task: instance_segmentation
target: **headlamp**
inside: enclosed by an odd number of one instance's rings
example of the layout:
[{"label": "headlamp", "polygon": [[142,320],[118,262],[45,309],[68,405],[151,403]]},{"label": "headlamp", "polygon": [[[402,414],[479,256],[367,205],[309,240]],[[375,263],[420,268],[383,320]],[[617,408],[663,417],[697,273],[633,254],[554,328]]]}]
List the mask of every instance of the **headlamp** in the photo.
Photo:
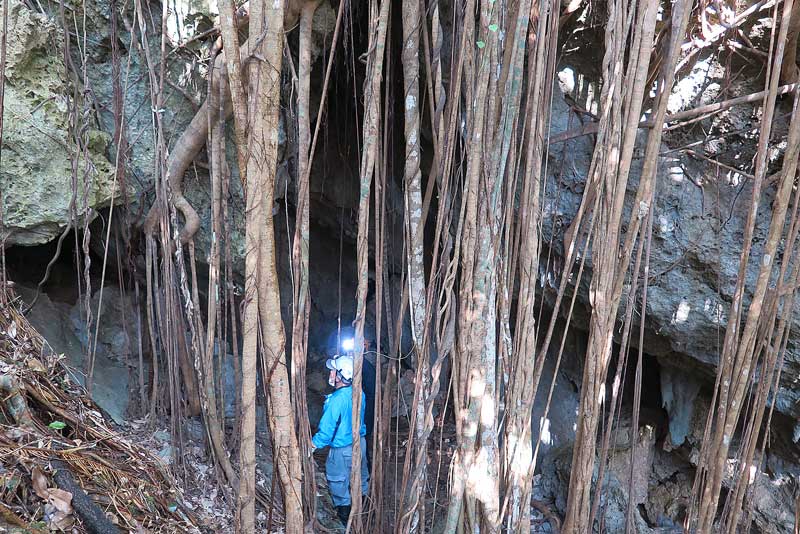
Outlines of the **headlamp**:
[{"label": "headlamp", "polygon": [[355,347],[355,342],[353,338],[344,338],[341,343],[341,347],[343,351],[348,352],[352,351]]}]

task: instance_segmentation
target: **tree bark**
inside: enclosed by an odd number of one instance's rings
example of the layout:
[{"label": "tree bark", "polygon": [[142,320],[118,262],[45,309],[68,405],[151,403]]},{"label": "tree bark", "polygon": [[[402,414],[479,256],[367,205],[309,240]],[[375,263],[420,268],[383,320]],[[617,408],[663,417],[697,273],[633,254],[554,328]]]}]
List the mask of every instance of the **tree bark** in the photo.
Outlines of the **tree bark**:
[{"label": "tree bark", "polygon": [[[544,135],[548,117],[552,91],[551,55],[546,53],[557,36],[558,18],[553,12],[552,3],[546,2],[537,6],[528,1],[520,7],[515,40],[519,55],[523,55],[526,37],[531,48],[529,52],[528,87],[525,110],[530,122],[522,120],[519,126],[524,129],[526,150],[515,244],[518,251],[519,288],[513,353],[508,363],[509,373],[506,391],[506,420],[503,444],[505,500],[509,503],[504,525],[511,532],[530,532],[530,501],[533,469],[535,460],[531,443],[531,424],[540,424],[530,418],[541,374],[537,373],[536,344],[537,332],[535,298],[540,249],[539,212],[542,167],[545,146]],[[512,71],[521,70],[523,58],[515,57],[521,63],[513,64]],[[509,291],[514,288],[514,276],[508,281]]]},{"label": "tree bark", "polygon": [[420,163],[419,62],[419,36],[421,21],[419,0],[403,0],[402,35],[402,56],[404,87],[405,175],[405,200],[406,234],[410,240],[407,252],[409,291],[413,352],[421,381],[417,385],[415,416],[415,455],[423,458],[413,484],[407,488],[401,517],[406,525],[400,530],[411,533],[416,533],[420,520],[425,518],[425,489],[427,482],[427,444],[425,440],[425,413],[430,390],[429,359],[424,347],[426,319],[426,288],[424,262],[424,221],[422,217],[422,192]]},{"label": "tree bark", "polygon": [[800,37],[800,2],[795,2],[791,10],[791,15],[788,24],[785,49],[780,79],[784,83],[796,83],[800,77],[800,71],[796,62],[797,54],[798,37]]},{"label": "tree bark", "polygon": [[260,178],[248,181],[246,197],[246,245],[245,268],[245,291],[243,307],[243,328],[241,406],[240,459],[240,481],[237,505],[239,515],[237,532],[244,534],[253,534],[255,530],[254,518],[255,510],[255,436],[257,357],[259,344],[258,281],[263,213],[262,186]]},{"label": "tree bark", "polygon": [[313,17],[322,0],[310,0],[304,3],[301,13],[299,38],[297,116],[298,123],[297,192],[297,206],[294,238],[292,248],[292,264],[294,285],[291,366],[292,391],[303,470],[303,494],[307,521],[314,521],[316,514],[316,491],[314,463],[310,453],[311,436],[306,395],[306,369],[308,326],[310,311],[309,272],[310,216],[310,171],[311,167],[310,102],[311,53]]},{"label": "tree bark", "polygon": [[[237,152],[237,161],[243,190],[246,190],[247,155],[246,151],[247,145],[247,104],[240,54],[236,53],[224,54],[226,70],[228,78],[232,112],[234,116],[234,124]],[[220,15],[220,25],[221,35],[225,50],[236,51],[240,49],[238,34],[238,27],[233,0],[221,0],[219,5]],[[224,92],[224,87],[219,91],[220,99],[225,99]],[[223,110],[220,120],[227,118]]]},{"label": "tree bark", "polygon": [[[611,355],[613,330],[621,294],[613,285],[620,267],[618,253],[623,202],[646,81],[655,27],[657,0],[646,0],[637,6],[635,29],[632,35],[633,44],[624,80],[631,88],[626,101],[622,97],[622,73],[626,47],[625,36],[630,33],[629,14],[624,3],[609,2],[609,21],[606,32],[605,83],[601,97],[603,118],[592,164],[595,174],[590,174],[582,204],[596,206],[596,237],[593,247],[593,273],[590,289],[592,307],[589,341],[584,367],[568,500],[563,533],[568,534],[582,534],[592,530],[589,520],[591,502],[590,491],[595,458],[597,428],[605,395],[605,383]],[[570,232],[576,236],[581,229],[573,227]]]},{"label": "tree bark", "polygon": [[350,478],[351,504],[351,514],[347,531],[359,533],[363,530],[360,514],[362,501],[361,486],[361,458],[360,429],[362,398],[361,375],[364,347],[364,331],[366,315],[366,301],[368,285],[368,263],[369,247],[368,242],[371,186],[375,170],[378,143],[380,139],[381,95],[386,37],[391,0],[382,0],[379,10],[375,0],[370,3],[370,53],[367,64],[367,76],[364,82],[364,96],[363,143],[360,167],[360,187],[358,221],[357,254],[357,273],[358,277],[356,314],[354,322],[356,350],[354,356],[354,377],[352,387],[352,420],[353,450]]},{"label": "tree bark", "polygon": [[268,389],[268,418],[274,453],[274,462],[284,498],[285,531],[289,534],[303,533],[303,511],[300,460],[290,393],[276,264],[274,228],[271,212],[277,166],[280,99],[280,77],[283,53],[283,31],[284,3],[255,0],[251,3],[250,29],[251,35],[264,35],[263,39],[250,44],[250,54],[259,59],[250,63],[250,136],[248,140],[247,248],[246,265],[245,350],[243,355],[242,440],[240,451],[241,476],[239,502],[240,531],[245,534],[253,534],[255,530],[255,405],[257,332],[261,328],[262,367],[263,379]]}]

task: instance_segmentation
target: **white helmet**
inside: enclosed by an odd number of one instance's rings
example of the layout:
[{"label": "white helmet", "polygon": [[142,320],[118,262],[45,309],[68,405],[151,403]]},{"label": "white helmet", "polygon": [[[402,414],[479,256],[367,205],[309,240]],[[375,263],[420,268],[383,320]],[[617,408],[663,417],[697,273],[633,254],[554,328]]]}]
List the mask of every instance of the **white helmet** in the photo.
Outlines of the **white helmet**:
[{"label": "white helmet", "polygon": [[332,370],[336,370],[339,375],[346,381],[350,382],[352,380],[354,372],[353,368],[354,366],[352,357],[347,355],[342,355],[326,361],[326,367]]}]

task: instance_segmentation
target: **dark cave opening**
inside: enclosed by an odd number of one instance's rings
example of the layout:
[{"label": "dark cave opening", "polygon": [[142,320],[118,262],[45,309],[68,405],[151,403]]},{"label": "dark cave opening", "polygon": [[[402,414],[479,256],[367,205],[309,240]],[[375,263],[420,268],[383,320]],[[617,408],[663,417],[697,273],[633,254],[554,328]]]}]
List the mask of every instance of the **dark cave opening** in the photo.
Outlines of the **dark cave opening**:
[{"label": "dark cave opening", "polygon": [[[83,231],[68,230],[58,239],[34,246],[13,246],[6,249],[5,253],[8,276],[10,280],[28,290],[35,290],[41,283],[41,292],[48,295],[51,300],[75,305],[86,286],[84,270],[85,266],[85,256],[83,250]],[[93,291],[99,288],[102,278],[103,257],[95,251],[102,238],[96,233],[102,231],[99,227],[90,229],[89,257],[89,280]],[[119,283],[117,270],[109,263],[105,278],[106,285]]]},{"label": "dark cave opening", "polygon": [[[663,401],[661,391],[661,369],[656,357],[642,353],[641,382],[640,389],[641,393],[639,427],[646,425],[652,425],[656,433],[656,441],[660,442],[668,435],[669,417],[663,406]],[[636,385],[636,379],[638,363],[638,348],[632,347],[629,353],[623,372],[623,379],[621,391],[621,399],[622,413],[628,415],[633,413]],[[607,392],[613,385],[614,374],[618,360],[611,368],[607,385]]]}]

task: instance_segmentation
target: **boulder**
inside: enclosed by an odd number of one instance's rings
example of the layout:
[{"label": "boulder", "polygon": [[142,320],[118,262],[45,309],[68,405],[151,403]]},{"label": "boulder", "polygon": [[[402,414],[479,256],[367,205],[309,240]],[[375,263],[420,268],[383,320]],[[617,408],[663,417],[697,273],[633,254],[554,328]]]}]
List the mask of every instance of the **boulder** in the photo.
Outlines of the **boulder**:
[{"label": "boulder", "polygon": [[[69,318],[74,335],[80,340],[82,349],[80,366],[75,367],[83,374],[92,347],[94,346],[95,362],[93,374],[93,398],[118,424],[124,421],[129,403],[129,372],[138,362],[138,349],[131,340],[136,339],[137,317],[138,312],[131,297],[123,294],[117,287],[106,286],[102,292],[98,290],[94,293],[90,303],[92,316],[91,328],[87,328],[84,305],[80,302],[76,303],[70,311]],[[81,383],[85,382],[85,376],[81,376]],[[99,326],[96,317],[100,317]]]},{"label": "boulder", "polygon": [[[131,307],[130,298],[122,298],[117,289],[108,287],[104,291],[104,311],[99,330],[95,364],[92,398],[117,424],[123,423],[129,403],[129,375],[131,360],[136,352],[131,353],[130,339],[133,333],[127,330],[131,324],[135,325],[135,309]],[[28,314],[29,321],[42,335],[55,353],[62,354],[74,380],[85,386],[86,382],[85,369],[90,337],[94,337],[94,327],[89,332],[81,316],[81,304],[72,305],[51,300],[47,294],[40,294],[35,305]],[[25,302],[31,302],[35,291],[18,285],[16,289]],[[99,291],[92,299],[92,311],[96,314]]]}]

